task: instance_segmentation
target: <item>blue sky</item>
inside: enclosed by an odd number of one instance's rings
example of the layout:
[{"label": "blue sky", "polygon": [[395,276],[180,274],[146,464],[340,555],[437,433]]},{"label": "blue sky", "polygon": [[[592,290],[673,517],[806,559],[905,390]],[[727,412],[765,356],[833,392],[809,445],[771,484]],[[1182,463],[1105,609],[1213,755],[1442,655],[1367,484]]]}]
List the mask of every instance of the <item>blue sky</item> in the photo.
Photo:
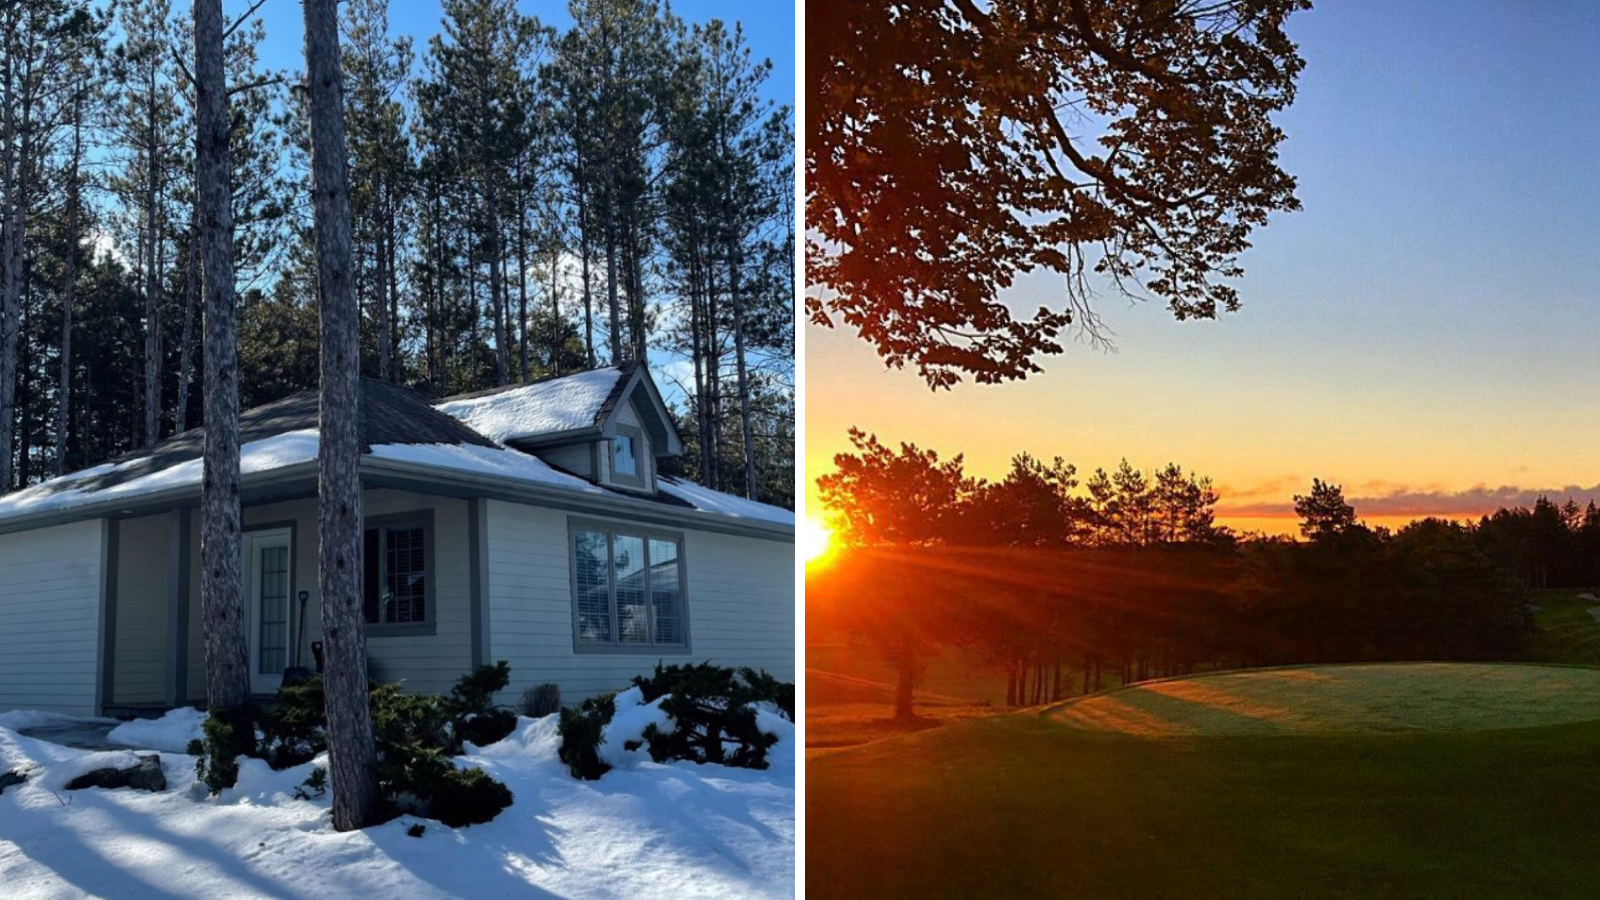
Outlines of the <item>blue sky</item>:
[{"label": "blue sky", "polygon": [[[774,66],[766,95],[776,103],[794,106],[794,78],[795,24],[793,7],[782,3],[740,3],[711,0],[682,0],[671,4],[674,13],[689,22],[704,22],[717,17],[727,22],[739,21],[756,56],[770,58]],[[262,49],[263,63],[270,68],[302,68],[303,10],[298,0],[266,0],[258,13],[267,28],[267,39]],[[442,6],[439,0],[397,0],[389,5],[390,31],[414,36],[419,65],[429,37],[440,32]],[[565,0],[521,0],[519,10],[563,31],[571,24]],[[225,14],[231,17],[241,14],[250,4],[241,0],[225,0]]]},{"label": "blue sky", "polygon": [[[850,424],[953,452],[965,450],[974,472],[996,476],[1017,449],[1110,468],[1122,455],[1147,468],[1172,460],[1214,476],[1242,525],[1265,527],[1314,476],[1339,481],[1373,513],[1461,512],[1538,492],[1600,485],[1600,264],[1600,4],[1501,0],[1440,3],[1328,0],[1289,23],[1307,61],[1295,106],[1278,119],[1288,134],[1282,165],[1299,179],[1303,212],[1277,216],[1244,257],[1243,311],[1215,322],[1177,323],[1161,309],[1105,294],[1099,307],[1116,333],[1116,353],[1073,344],[1029,382],[932,394],[909,372],[884,372],[868,349],[844,334],[808,328],[808,367],[828,370],[829,382],[808,381],[808,480],[826,468]],[[1023,308],[1060,299],[1055,277],[1027,277],[1006,298]]]}]

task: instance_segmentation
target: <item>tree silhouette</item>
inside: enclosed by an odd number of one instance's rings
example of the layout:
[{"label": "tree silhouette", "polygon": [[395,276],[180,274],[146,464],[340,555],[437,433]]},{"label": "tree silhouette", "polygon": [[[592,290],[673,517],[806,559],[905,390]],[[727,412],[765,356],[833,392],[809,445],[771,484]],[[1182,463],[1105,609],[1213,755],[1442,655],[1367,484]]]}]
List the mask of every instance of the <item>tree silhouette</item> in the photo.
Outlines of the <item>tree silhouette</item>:
[{"label": "tree silhouette", "polygon": [[1355,509],[1345,501],[1341,486],[1326,483],[1314,478],[1309,495],[1294,495],[1294,510],[1302,520],[1300,528],[1302,535],[1313,540],[1330,537],[1342,533],[1356,524]]},{"label": "tree silhouette", "polygon": [[[909,5],[881,0],[820,0],[807,7],[807,247],[808,315],[815,324],[851,326],[892,367],[913,364],[932,388],[948,387],[965,376],[989,383],[1028,377],[1042,356],[1061,352],[1060,332],[1075,323],[1096,335],[1090,276],[1100,276],[1128,295],[1163,300],[1178,319],[1209,318],[1238,306],[1237,290],[1223,280],[1242,274],[1237,258],[1272,211],[1298,209],[1294,179],[1278,167],[1278,147],[1284,135],[1270,117],[1290,105],[1303,62],[1282,26],[1307,0],[1220,0],[1212,3],[1075,0],[980,5],[971,0]],[[1038,269],[1065,276],[1065,303],[1019,319],[997,297],[1020,276]]]}]

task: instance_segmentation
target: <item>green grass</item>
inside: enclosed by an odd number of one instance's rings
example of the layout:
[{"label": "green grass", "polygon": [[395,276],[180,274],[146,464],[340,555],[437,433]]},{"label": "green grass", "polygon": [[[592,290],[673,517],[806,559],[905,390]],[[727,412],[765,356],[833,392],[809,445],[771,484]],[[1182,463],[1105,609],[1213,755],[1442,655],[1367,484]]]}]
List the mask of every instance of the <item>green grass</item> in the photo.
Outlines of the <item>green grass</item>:
[{"label": "green grass", "polygon": [[[1600,893],[1600,855],[1593,847],[1600,807],[1600,721],[1512,729],[1171,737],[1158,740],[1065,727],[1045,714],[987,717],[855,747],[807,755],[807,896],[838,897],[1285,898],[1593,897]],[[1570,714],[1570,703],[1533,686],[1526,703]],[[1552,680],[1572,670],[1549,669]]]},{"label": "green grass", "polygon": [[1194,735],[1220,735],[1429,731],[1468,731],[1592,721],[1600,717],[1600,668],[1517,664],[1409,663],[1311,666],[1251,670],[1149,682],[1064,703],[1047,714],[1055,721],[1082,730],[1161,738]]},{"label": "green grass", "polygon": [[1593,607],[1600,607],[1600,601],[1580,598],[1579,594],[1596,592],[1572,590],[1535,591],[1529,601],[1539,608],[1534,612],[1535,632],[1530,642],[1529,657],[1533,661],[1600,665],[1600,624],[1588,610]]}]

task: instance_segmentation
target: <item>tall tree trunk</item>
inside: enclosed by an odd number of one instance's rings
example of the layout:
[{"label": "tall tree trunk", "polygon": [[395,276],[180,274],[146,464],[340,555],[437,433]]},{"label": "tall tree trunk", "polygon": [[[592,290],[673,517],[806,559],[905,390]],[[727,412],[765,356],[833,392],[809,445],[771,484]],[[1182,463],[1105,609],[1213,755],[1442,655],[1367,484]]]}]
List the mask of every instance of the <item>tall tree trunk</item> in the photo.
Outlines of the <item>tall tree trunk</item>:
[{"label": "tall tree trunk", "polygon": [[589,218],[586,184],[581,163],[578,168],[577,191],[579,218],[579,235],[583,300],[584,306],[585,344],[588,368],[595,368],[597,363],[595,351],[593,328],[594,318],[591,284]]},{"label": "tall tree trunk", "polygon": [[234,708],[248,702],[250,690],[240,556],[240,492],[235,298],[227,99],[223,52],[221,0],[196,0],[194,7],[197,202],[205,300],[205,358],[206,378],[202,497],[202,609],[208,703],[215,708]]},{"label": "tall tree trunk", "polygon": [[189,244],[189,260],[187,265],[185,291],[186,296],[184,320],[180,349],[180,367],[177,402],[177,431],[181,433],[189,428],[188,414],[192,367],[194,321],[201,278],[199,274],[200,256],[197,225],[192,216]]},{"label": "tall tree trunk", "polygon": [[[520,378],[522,382],[528,382],[530,375],[530,352],[528,336],[527,279],[527,213],[525,204],[518,203],[518,239],[517,264],[519,303],[519,352]],[[552,360],[555,355],[552,348]],[[519,180],[521,174],[519,165]]]},{"label": "tall tree trunk", "polygon": [[617,281],[618,267],[617,262],[618,242],[615,230],[614,211],[608,206],[606,213],[606,267],[611,363],[614,365],[622,363],[626,357],[622,349],[618,289]]},{"label": "tall tree trunk", "polygon": [[146,139],[145,221],[144,225],[147,235],[145,249],[145,323],[144,446],[151,446],[159,440],[161,397],[160,327],[158,301],[159,277],[157,259],[157,246],[161,240],[158,230],[159,175],[160,155],[157,151],[159,138],[155,130],[155,79],[153,72],[150,77]]},{"label": "tall tree trunk", "polygon": [[56,418],[57,434],[52,474],[57,476],[64,475],[71,418],[71,384],[72,324],[75,300],[76,265],[79,248],[79,224],[80,202],[79,168],[82,155],[82,88],[81,83],[73,98],[73,135],[68,190],[68,243],[63,280],[63,290],[59,369]]},{"label": "tall tree trunk", "polygon": [[734,316],[734,335],[737,384],[740,413],[746,487],[746,496],[753,500],[759,500],[756,473],[750,405],[750,396],[745,349],[744,298],[741,291],[740,252],[736,245],[729,254],[729,284]]},{"label": "tall tree trunk", "polygon": [[350,278],[352,250],[336,0],[303,0],[311,130],[311,149],[316,250],[319,278],[321,357],[319,460],[320,585],[323,604],[324,675],[335,829],[346,831],[378,823],[384,814],[376,774],[376,756],[367,691],[367,658],[362,607],[362,503],[360,477],[359,390],[360,317]]},{"label": "tall tree trunk", "polygon": [[695,392],[694,399],[696,422],[699,437],[698,444],[700,481],[709,485],[708,476],[711,466],[708,420],[706,379],[705,375],[706,355],[703,341],[704,277],[703,267],[698,263],[698,250],[691,252],[690,276],[691,330],[691,351],[694,374]]},{"label": "tall tree trunk", "polygon": [[509,382],[509,365],[505,311],[504,278],[497,190],[495,175],[491,173],[486,176],[488,182],[485,193],[486,215],[489,231],[488,240],[491,307],[494,323],[493,333],[496,344],[496,386],[503,386]]},{"label": "tall tree trunk", "polygon": [[[3,160],[0,164],[0,177],[3,181],[3,220],[0,224],[3,229],[0,264],[4,276],[0,281],[0,493],[14,487],[14,449],[16,406],[16,381],[18,365],[18,341],[20,326],[20,275],[24,221],[22,173],[18,158],[20,140],[15,121],[16,86],[13,37],[14,30],[7,28],[3,94],[0,100],[3,110]],[[10,24],[14,25],[17,7],[10,7]]]},{"label": "tall tree trunk", "polygon": [[386,204],[380,201],[378,205],[379,220],[373,229],[376,246],[376,256],[377,268],[373,294],[377,306],[376,339],[378,355],[378,378],[386,383],[391,380],[390,367],[390,353],[388,304],[389,268],[392,264],[392,249],[388,243],[387,211]]},{"label": "tall tree trunk", "polygon": [[393,359],[398,351],[398,281],[396,255],[396,220],[398,213],[393,206],[394,201],[391,194],[390,205],[385,221],[386,239],[389,253],[387,271],[388,312],[382,334],[383,340],[382,353],[391,360],[383,366],[388,372],[383,379],[391,382],[396,380],[394,371],[395,363]]}]

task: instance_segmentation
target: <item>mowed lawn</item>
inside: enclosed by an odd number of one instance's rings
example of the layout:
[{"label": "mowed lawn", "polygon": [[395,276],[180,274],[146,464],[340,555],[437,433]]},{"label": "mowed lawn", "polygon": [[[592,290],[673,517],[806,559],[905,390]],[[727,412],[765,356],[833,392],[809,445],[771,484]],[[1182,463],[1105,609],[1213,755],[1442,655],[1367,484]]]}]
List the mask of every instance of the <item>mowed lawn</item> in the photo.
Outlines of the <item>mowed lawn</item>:
[{"label": "mowed lawn", "polygon": [[[1308,700],[1300,683],[1281,696],[1219,675],[1190,679],[1186,702],[1198,715],[1187,731],[1089,727],[1062,717],[1066,709],[989,717],[850,748],[808,754],[806,787],[808,897],[1303,898],[1600,897],[1600,720],[1600,706],[1582,670],[1553,667],[1461,667],[1460,689],[1451,700],[1449,667],[1372,667],[1345,682],[1361,689]],[[1324,703],[1331,732],[1305,725],[1305,708],[1295,714],[1296,727],[1246,734],[1217,725],[1287,707]],[[1383,711],[1410,705],[1409,684],[1432,696],[1431,705],[1461,703],[1456,716],[1442,710],[1420,730],[1391,730]],[[1565,724],[1483,730],[1481,712],[1505,703],[1522,725],[1539,719],[1538,707]],[[1170,689],[1158,696],[1162,715],[1175,720]],[[1206,705],[1233,703],[1220,719]],[[1361,705],[1375,706],[1377,714],[1356,714]]]}]

